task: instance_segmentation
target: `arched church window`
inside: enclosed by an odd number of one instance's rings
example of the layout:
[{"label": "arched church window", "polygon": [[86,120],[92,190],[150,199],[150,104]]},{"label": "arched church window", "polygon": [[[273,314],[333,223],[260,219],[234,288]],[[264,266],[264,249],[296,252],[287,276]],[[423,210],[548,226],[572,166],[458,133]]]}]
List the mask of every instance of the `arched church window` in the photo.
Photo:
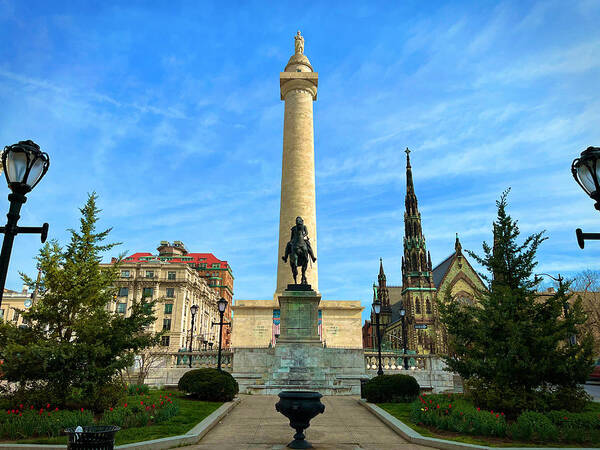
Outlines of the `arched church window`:
[{"label": "arched church window", "polygon": [[415,308],[416,314],[421,314],[421,302],[419,298],[416,298],[415,301]]},{"label": "arched church window", "polygon": [[427,314],[431,314],[432,312],[430,299],[428,297],[426,300],[426,312]]}]

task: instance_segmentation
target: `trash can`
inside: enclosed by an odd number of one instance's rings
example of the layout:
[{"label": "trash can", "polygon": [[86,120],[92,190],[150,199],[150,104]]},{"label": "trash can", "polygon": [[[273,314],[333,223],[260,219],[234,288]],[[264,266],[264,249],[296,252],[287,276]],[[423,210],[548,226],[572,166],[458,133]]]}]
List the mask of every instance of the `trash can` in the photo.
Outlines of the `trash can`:
[{"label": "trash can", "polygon": [[68,435],[68,444],[67,449],[110,450],[114,450],[115,433],[121,429],[117,426],[84,426],[82,431],[76,433],[76,427],[65,428],[65,431]]}]

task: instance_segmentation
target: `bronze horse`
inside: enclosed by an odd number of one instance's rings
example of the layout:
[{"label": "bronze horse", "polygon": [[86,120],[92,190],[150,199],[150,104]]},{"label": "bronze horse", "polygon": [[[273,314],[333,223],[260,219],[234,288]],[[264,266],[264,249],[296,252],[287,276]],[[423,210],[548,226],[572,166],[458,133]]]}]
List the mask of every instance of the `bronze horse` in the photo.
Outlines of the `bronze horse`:
[{"label": "bronze horse", "polygon": [[295,285],[297,283],[298,267],[302,267],[301,284],[308,284],[306,277],[306,272],[310,255],[313,262],[315,262],[316,258],[313,253],[308,236],[308,233],[301,217],[296,217],[296,225],[291,230],[291,237],[286,246],[285,255],[281,257],[283,261],[286,262],[289,255],[291,267]]}]

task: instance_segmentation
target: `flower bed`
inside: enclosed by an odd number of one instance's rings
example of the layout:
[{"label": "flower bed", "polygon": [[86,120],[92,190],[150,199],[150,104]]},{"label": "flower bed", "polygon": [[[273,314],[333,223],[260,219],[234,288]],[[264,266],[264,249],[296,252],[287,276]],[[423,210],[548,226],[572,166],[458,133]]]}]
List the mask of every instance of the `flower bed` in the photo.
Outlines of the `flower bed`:
[{"label": "flower bed", "polygon": [[411,406],[411,421],[415,424],[428,426],[434,429],[458,432],[463,434],[513,439],[522,441],[543,442],[557,442],[596,443],[600,442],[600,415],[598,411],[587,411],[579,413],[573,413],[562,410],[543,413],[528,411],[519,415],[515,421],[507,421],[505,414],[501,411],[485,410],[476,407],[461,395],[426,395],[422,394]]},{"label": "flower bed", "polygon": [[153,393],[128,397],[126,402],[106,410],[96,418],[91,411],[82,409],[76,411],[68,410],[61,410],[49,404],[43,405],[18,405],[0,414],[0,438],[14,440],[33,437],[53,437],[61,435],[66,427],[84,426],[93,424],[104,425],[116,425],[124,429],[129,428],[146,426],[166,421],[177,414],[179,409],[177,402],[173,402],[171,393]]}]

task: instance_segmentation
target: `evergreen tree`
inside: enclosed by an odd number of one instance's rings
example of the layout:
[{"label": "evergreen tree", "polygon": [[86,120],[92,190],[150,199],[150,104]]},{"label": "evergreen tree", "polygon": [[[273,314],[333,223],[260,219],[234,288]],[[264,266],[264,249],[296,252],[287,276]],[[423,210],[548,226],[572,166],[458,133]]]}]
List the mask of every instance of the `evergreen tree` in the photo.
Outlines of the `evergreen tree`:
[{"label": "evergreen tree", "polygon": [[569,301],[569,283],[562,283],[552,296],[540,297],[535,291],[542,278],[532,273],[536,265],[536,251],[545,239],[543,231],[529,236],[520,244],[516,242],[520,234],[517,224],[506,212],[508,190],[497,200],[497,218],[493,225],[494,239],[493,246],[483,242],[483,256],[467,252],[490,273],[481,275],[488,283],[488,289],[477,292],[475,304],[462,303],[453,299],[449,289],[445,294],[444,302],[439,302],[441,319],[449,334],[449,356],[445,357],[449,370],[456,372],[465,380],[468,391],[480,406],[514,415],[523,410],[541,410],[551,408],[579,409],[587,402],[587,395],[577,384],[584,383],[591,369],[591,336],[579,334],[577,343],[570,343],[569,338],[577,333],[585,318],[579,298],[570,304],[566,316],[564,310]]},{"label": "evergreen tree", "polygon": [[146,299],[134,300],[128,317],[106,310],[115,295],[115,282],[119,274],[120,261],[107,267],[101,267],[101,254],[117,245],[103,243],[112,229],[96,232],[99,210],[96,205],[97,194],[91,194],[81,211],[80,230],[69,230],[71,235],[70,243],[64,249],[55,241],[47,243],[41,250],[37,259],[41,275],[39,283],[22,274],[25,283],[38,289],[40,298],[30,309],[22,312],[26,327],[17,328],[13,323],[0,324],[0,360],[5,360],[2,367],[3,378],[11,382],[18,382],[22,391],[42,391],[55,401],[63,404],[70,398],[89,399],[88,404],[93,406],[99,395],[106,395],[107,387],[113,382],[117,373],[133,363],[134,354],[143,349],[157,344],[158,337],[144,329],[155,322],[153,311],[155,302]]}]

